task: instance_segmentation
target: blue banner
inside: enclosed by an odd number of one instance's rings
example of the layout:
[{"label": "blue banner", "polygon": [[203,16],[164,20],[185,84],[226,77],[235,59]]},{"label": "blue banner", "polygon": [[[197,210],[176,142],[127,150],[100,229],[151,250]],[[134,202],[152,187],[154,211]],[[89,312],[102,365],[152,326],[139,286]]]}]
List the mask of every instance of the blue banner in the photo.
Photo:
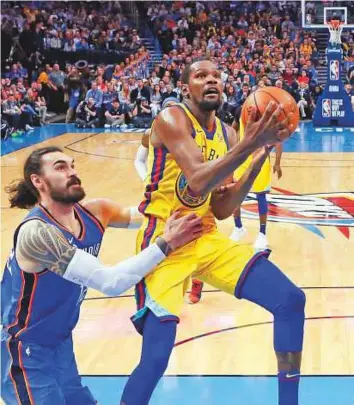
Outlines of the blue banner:
[{"label": "blue banner", "polygon": [[327,61],[327,83],[323,94],[318,98],[313,119],[314,126],[329,126],[354,127],[354,114],[352,109],[351,100],[345,91],[343,83],[341,79],[342,59],[343,55],[340,47],[332,47],[330,44],[326,51]]}]

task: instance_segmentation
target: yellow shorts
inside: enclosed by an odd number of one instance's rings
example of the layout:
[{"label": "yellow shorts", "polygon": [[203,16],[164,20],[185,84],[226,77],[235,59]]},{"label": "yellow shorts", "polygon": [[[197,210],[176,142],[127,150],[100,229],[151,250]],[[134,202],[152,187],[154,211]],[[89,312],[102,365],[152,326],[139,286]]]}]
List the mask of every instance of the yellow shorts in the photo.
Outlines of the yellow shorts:
[{"label": "yellow shorts", "polygon": [[[183,303],[183,298],[192,276],[230,294],[238,296],[238,291],[249,269],[256,259],[270,253],[262,252],[255,254],[250,246],[236,243],[215,229],[174,252],[156,267],[154,271],[151,273],[136,286],[136,298],[138,311],[131,319],[140,334],[145,316],[149,308],[161,321],[174,320],[178,322]],[[154,241],[163,231],[163,224],[158,224],[156,218],[150,217],[150,220],[146,218],[142,227],[139,232],[137,241],[138,251]]]},{"label": "yellow shorts", "polygon": [[[271,188],[271,168],[270,159],[268,158],[263,165],[251,188],[250,192],[259,193],[269,192]],[[238,181],[243,174],[247,169],[251,163],[252,158],[248,158],[241,166],[236,169],[235,173],[235,177]]]}]

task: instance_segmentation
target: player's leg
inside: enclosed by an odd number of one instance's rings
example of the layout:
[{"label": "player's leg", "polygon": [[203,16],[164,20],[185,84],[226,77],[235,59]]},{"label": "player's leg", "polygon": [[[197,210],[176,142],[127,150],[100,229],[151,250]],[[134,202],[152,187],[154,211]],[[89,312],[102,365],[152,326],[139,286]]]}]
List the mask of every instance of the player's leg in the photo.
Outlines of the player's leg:
[{"label": "player's leg", "polygon": [[257,198],[259,217],[260,225],[260,230],[257,238],[254,244],[254,247],[256,251],[264,250],[268,248],[268,242],[266,236],[267,215],[268,211],[267,192],[262,192],[264,193],[258,193],[256,194]]},{"label": "player's leg", "polygon": [[203,282],[199,280],[194,278],[193,280],[192,278],[192,284],[191,291],[188,296],[188,301],[190,304],[194,304],[198,303],[201,299],[203,286],[204,284]]},{"label": "player's leg", "polygon": [[169,256],[161,264],[136,287],[136,298],[138,310],[132,319],[137,330],[143,334],[143,344],[141,358],[139,364],[130,377],[123,392],[122,405],[147,405],[158,382],[166,369],[175,339],[176,327],[183,304],[184,296],[186,289],[186,281],[196,269],[196,261],[193,246],[196,242],[192,242],[189,248],[180,249]]},{"label": "player's leg", "polygon": [[53,350],[38,345],[22,343],[17,339],[11,338],[3,332],[1,340],[1,397],[7,405],[30,404],[52,405],[54,404],[65,405],[65,400],[58,382],[59,378],[53,358]]},{"label": "player's leg", "polygon": [[230,237],[233,241],[237,242],[241,240],[246,234],[247,233],[246,228],[243,227],[241,216],[241,208],[237,209],[233,212],[233,216],[235,227]]},{"label": "player's leg", "polygon": [[149,311],[146,317],[143,328],[143,342],[141,358],[138,365],[131,375],[124,389],[121,401],[121,405],[147,405],[156,386],[166,369],[175,340],[176,334],[177,320],[169,320],[164,322],[159,319],[153,312]]},{"label": "player's leg", "polygon": [[63,342],[56,350],[55,358],[57,366],[60,371],[60,384],[65,400],[65,405],[74,405],[78,404],[87,405],[94,405],[98,403],[94,398],[88,387],[82,385],[81,377],[78,372],[76,361],[73,349],[72,336]]},{"label": "player's leg", "polygon": [[297,405],[299,378],[303,337],[305,294],[290,281],[276,266],[266,259],[268,252],[259,252],[254,255],[252,248],[246,245],[237,245],[220,233],[208,236],[208,252],[205,256],[205,261],[210,257],[210,249],[215,249],[213,261],[202,273],[198,274],[198,278],[228,293],[233,294],[238,298],[243,298],[262,306],[274,315],[274,348],[278,359],[279,385],[279,405]]},{"label": "player's leg", "polygon": [[261,306],[273,314],[274,318],[274,348],[276,353],[278,364],[278,381],[279,405],[298,405],[298,392],[303,341],[305,313],[305,295],[302,290],[293,284],[280,270],[280,269],[264,257],[260,257],[249,269],[246,268],[237,285],[235,291],[235,295],[239,298],[246,299]]}]

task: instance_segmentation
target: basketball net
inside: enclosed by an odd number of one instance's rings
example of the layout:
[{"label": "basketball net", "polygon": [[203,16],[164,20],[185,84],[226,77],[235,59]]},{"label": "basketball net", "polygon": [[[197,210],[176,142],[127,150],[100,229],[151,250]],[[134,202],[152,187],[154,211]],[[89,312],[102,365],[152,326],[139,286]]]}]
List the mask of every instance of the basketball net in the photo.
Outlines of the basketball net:
[{"label": "basketball net", "polygon": [[327,21],[327,25],[330,33],[330,37],[329,42],[333,45],[341,44],[341,35],[343,28],[343,23],[337,20],[332,20],[328,22]]}]

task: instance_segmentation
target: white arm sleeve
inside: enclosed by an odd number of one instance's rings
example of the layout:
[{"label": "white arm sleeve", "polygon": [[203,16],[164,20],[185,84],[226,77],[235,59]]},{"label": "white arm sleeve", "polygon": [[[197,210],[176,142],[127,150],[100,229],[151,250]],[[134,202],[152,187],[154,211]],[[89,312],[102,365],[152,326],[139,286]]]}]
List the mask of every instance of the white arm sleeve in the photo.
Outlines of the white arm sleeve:
[{"label": "white arm sleeve", "polygon": [[100,262],[97,258],[82,250],[77,249],[68,266],[63,276],[66,279],[77,284],[86,286],[97,290],[109,296],[115,296],[124,292],[136,284],[159,263],[166,257],[159,247],[154,243],[137,255],[127,259],[113,266],[106,266]]},{"label": "white arm sleeve", "polygon": [[134,164],[140,178],[144,181],[146,177],[147,173],[147,166],[148,148],[147,148],[142,145],[140,145],[138,149]]}]

